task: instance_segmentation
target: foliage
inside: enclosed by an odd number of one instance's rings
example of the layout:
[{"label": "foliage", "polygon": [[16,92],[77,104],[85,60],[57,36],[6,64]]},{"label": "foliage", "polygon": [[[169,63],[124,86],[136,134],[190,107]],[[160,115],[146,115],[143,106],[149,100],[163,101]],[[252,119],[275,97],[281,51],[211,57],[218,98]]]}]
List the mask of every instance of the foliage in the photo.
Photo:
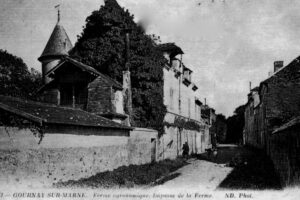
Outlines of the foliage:
[{"label": "foliage", "polygon": [[98,10],[93,12],[86,20],[86,24],[81,35],[80,35],[74,49],[71,53],[73,57],[93,67],[99,71],[110,76],[120,82],[122,82],[122,72],[125,68],[125,29],[131,29],[130,38],[129,65],[131,73],[132,89],[133,115],[134,125],[140,127],[151,127],[163,132],[163,121],[166,111],[163,101],[163,68],[165,61],[163,56],[155,47],[154,36],[146,35],[144,29],[133,21],[133,17],[128,11],[121,8],[115,0],[106,0],[104,5]]},{"label": "foliage", "polygon": [[[32,68],[30,72],[26,65],[21,58],[15,56],[7,52],[0,49],[0,94],[28,99],[35,99],[34,92],[40,87],[41,81],[41,74],[37,71]],[[25,128],[29,128],[35,135],[39,137],[41,142],[43,136],[43,132],[42,128],[31,122],[27,120],[4,111],[0,111],[0,126],[11,127]]]},{"label": "foliage", "polygon": [[[2,110],[0,113],[0,126],[4,126],[5,128],[10,127],[16,127],[20,129],[28,128],[29,129],[33,132],[34,136],[36,136],[40,138],[39,143],[39,145],[44,136],[44,132],[43,127],[40,126],[35,123],[23,118],[18,116]],[[6,131],[9,135],[9,132],[6,128]]]},{"label": "foliage", "polygon": [[215,121],[216,131],[216,138],[219,143],[224,143],[226,139],[227,126],[226,123],[226,117],[222,114],[218,114],[216,117],[216,123]]},{"label": "foliage", "polygon": [[7,52],[0,49],[0,92],[1,95],[7,95],[17,97],[27,98],[34,99],[34,93],[40,85],[41,81],[41,77],[40,73],[33,69],[29,71],[26,65],[21,58],[15,56]]},{"label": "foliage", "polygon": [[177,127],[183,129],[189,130],[200,131],[203,127],[194,121],[188,120],[183,119],[185,118],[179,117],[175,117],[174,123],[172,123],[164,122],[164,126],[165,125],[168,127],[172,126]]},{"label": "foliage", "polygon": [[227,142],[230,142],[237,143],[241,141],[243,137],[243,131],[245,118],[244,117],[245,105],[240,105],[242,106],[237,107],[234,112],[234,115],[229,117],[226,121],[227,123],[227,132],[226,137]]},{"label": "foliage", "polygon": [[222,114],[217,114],[216,117],[216,119],[224,122],[226,121],[226,117]]}]

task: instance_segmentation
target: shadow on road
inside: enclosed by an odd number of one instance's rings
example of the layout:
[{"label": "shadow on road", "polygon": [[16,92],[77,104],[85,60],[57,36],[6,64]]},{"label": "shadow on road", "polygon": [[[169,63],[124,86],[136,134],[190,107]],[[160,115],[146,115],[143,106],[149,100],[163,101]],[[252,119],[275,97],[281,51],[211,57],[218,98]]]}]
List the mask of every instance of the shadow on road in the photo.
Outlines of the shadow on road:
[{"label": "shadow on road", "polygon": [[220,164],[224,164],[229,167],[233,167],[233,171],[220,183],[217,189],[249,189],[253,190],[276,189],[281,189],[280,181],[274,169],[272,162],[266,154],[262,151],[256,149],[252,149],[244,147],[220,147],[216,156],[212,154],[206,153],[197,156],[198,159],[205,160],[216,163]]}]

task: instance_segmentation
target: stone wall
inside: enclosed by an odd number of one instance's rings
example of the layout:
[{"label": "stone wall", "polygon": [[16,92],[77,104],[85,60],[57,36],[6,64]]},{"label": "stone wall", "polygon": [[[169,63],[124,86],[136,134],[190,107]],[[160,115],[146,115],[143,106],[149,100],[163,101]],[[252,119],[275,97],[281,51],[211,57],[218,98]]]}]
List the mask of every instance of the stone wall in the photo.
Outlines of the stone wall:
[{"label": "stone wall", "polygon": [[270,156],[274,164],[275,169],[279,174],[282,185],[293,185],[300,184],[300,126],[299,126],[287,129],[286,129],[270,135]]},{"label": "stone wall", "polygon": [[159,160],[158,159],[158,133],[156,130],[143,128],[135,128],[134,130],[130,132],[129,145],[128,144],[129,152],[128,158],[130,164],[143,164],[155,161]]},{"label": "stone wall", "polygon": [[[33,134],[30,130],[26,129],[8,128],[0,127],[0,182],[4,183],[27,186],[48,185],[59,181],[76,180],[94,175],[96,173],[114,169],[120,166],[132,164],[142,164],[151,162],[151,138],[157,137],[157,131],[148,130],[148,131],[136,129],[132,132],[131,137],[121,136],[106,136],[84,135],[58,134],[46,134],[39,145],[39,138]],[[147,136],[150,131],[152,133]]]},{"label": "stone wall", "polygon": [[298,62],[296,58],[294,61],[274,74],[273,76],[263,82],[260,93],[261,99],[259,114],[256,118],[257,122],[257,127],[258,131],[257,136],[257,140],[260,140],[262,145],[261,145],[266,151],[269,155],[271,153],[270,142],[270,134],[277,128],[294,117],[299,116],[300,114],[300,76],[299,72],[300,68],[300,64]]},{"label": "stone wall", "polygon": [[113,100],[113,91],[112,87],[103,80],[101,76],[97,78],[92,82],[88,85],[88,97],[87,110],[88,112],[97,113],[108,113],[114,111],[112,110]]},{"label": "stone wall", "polygon": [[263,98],[266,103],[266,117],[269,121],[269,126],[275,126],[287,120],[300,115],[300,74],[299,72],[300,68],[300,64],[294,60],[293,62],[281,70],[276,73],[273,77],[266,81],[267,89],[263,95]]},{"label": "stone wall", "polygon": [[159,160],[168,159],[174,159],[178,156],[182,156],[182,148],[184,143],[188,141],[189,149],[190,149],[189,154],[197,154],[204,153],[206,149],[211,147],[209,131],[207,130],[196,131],[192,130],[180,129],[178,127],[172,126],[165,126],[165,133],[160,137],[159,141],[158,154],[158,158]]}]

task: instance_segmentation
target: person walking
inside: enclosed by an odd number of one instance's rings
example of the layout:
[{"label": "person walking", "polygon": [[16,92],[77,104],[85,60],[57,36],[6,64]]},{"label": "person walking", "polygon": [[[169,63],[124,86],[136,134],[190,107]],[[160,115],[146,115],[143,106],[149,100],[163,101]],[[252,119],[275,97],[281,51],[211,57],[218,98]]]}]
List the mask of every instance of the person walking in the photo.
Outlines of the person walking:
[{"label": "person walking", "polygon": [[183,151],[182,155],[184,156],[182,157],[188,159],[189,153],[189,149],[188,142],[185,142],[183,145],[182,149]]}]

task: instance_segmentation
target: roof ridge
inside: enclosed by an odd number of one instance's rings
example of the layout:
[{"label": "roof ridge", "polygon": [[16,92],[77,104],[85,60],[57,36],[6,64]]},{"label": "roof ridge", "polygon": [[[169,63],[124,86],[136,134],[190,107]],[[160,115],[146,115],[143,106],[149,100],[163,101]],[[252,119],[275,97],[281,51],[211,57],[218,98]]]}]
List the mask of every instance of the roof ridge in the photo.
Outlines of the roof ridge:
[{"label": "roof ridge", "polygon": [[101,76],[111,81],[115,84],[121,87],[122,87],[122,84],[117,81],[116,80],[112,78],[107,75],[104,74],[100,72],[96,69],[95,68],[84,63],[75,59],[71,58],[70,56],[66,56],[65,59],[72,61],[70,62],[74,61],[72,62],[78,62],[76,63],[81,64],[93,69],[94,70],[98,72],[100,76]]},{"label": "roof ridge", "polygon": [[8,111],[12,111],[23,117],[27,117],[34,121],[35,121],[41,124],[44,122],[48,121],[47,120],[43,118],[37,117],[33,115],[28,113],[24,113],[24,112],[17,108],[14,108],[8,105],[6,105],[1,102],[0,103],[0,107],[4,110]]},{"label": "roof ridge", "polygon": [[123,87],[121,83],[120,83],[114,79],[110,77],[107,75],[100,73],[104,78],[108,79],[113,82],[117,85],[121,87]]},{"label": "roof ridge", "polygon": [[63,106],[56,105],[44,102],[35,101],[27,99],[24,99],[17,97],[8,96],[0,95],[0,98],[7,98],[14,99],[18,101],[25,101],[26,103],[30,103],[40,105],[46,106],[54,108],[64,108],[72,110],[82,110],[78,108],[75,108]]},{"label": "roof ridge", "polygon": [[288,64],[282,67],[277,71],[272,74],[273,75],[269,77],[262,81],[260,82],[263,83],[272,78],[276,76],[277,74],[285,69],[290,66],[293,62],[298,61],[296,62],[300,62],[300,56],[298,56],[298,57],[294,59]]},{"label": "roof ridge", "polygon": [[[6,96],[0,95],[0,108],[9,112],[11,112],[21,116],[40,123],[41,125],[44,121],[46,123],[75,125],[78,126],[82,126],[103,127],[121,129],[132,129],[131,127],[118,123],[106,118],[93,113],[88,112],[82,109],[58,106],[51,104],[29,100],[24,100],[20,98],[16,97]],[[59,115],[61,119],[65,119],[62,122],[54,117]],[[82,121],[83,117],[86,119]]]}]

